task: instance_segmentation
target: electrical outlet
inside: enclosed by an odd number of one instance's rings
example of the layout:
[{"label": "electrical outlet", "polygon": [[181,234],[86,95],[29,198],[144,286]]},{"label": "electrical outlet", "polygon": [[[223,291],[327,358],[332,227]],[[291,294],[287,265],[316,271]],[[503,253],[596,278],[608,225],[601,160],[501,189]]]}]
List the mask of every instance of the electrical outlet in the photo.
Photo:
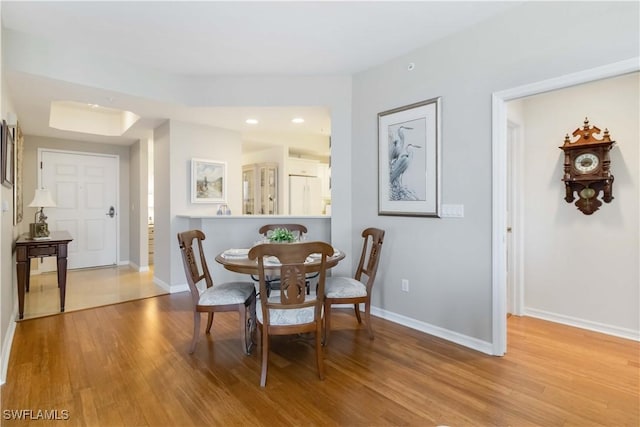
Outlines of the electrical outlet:
[{"label": "electrical outlet", "polygon": [[401,284],[402,291],[407,292],[409,292],[409,281],[406,279],[402,279]]}]

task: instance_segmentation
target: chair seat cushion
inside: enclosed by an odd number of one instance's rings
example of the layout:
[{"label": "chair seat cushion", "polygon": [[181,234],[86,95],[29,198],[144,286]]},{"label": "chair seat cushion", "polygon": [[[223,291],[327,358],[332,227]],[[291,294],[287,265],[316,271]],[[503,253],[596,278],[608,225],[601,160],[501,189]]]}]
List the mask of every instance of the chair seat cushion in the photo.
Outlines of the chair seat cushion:
[{"label": "chair seat cushion", "polygon": [[325,283],[325,298],[346,298],[365,297],[367,294],[366,286],[358,280],[347,277],[327,277]]},{"label": "chair seat cushion", "polygon": [[[270,324],[282,326],[287,325],[296,325],[310,323],[314,321],[314,307],[305,307],[307,308],[295,309],[270,309],[269,318],[270,316]],[[260,306],[261,302],[258,302],[258,308],[256,311],[256,317],[259,323],[264,324],[262,310]],[[280,302],[280,297],[279,292],[273,292],[269,298],[269,302]],[[315,300],[315,295],[307,296],[306,301]]]},{"label": "chair seat cushion", "polygon": [[249,282],[226,282],[228,283],[215,284],[211,288],[199,289],[200,292],[199,305],[217,305],[240,304],[245,302],[251,295],[255,288],[253,283]]}]

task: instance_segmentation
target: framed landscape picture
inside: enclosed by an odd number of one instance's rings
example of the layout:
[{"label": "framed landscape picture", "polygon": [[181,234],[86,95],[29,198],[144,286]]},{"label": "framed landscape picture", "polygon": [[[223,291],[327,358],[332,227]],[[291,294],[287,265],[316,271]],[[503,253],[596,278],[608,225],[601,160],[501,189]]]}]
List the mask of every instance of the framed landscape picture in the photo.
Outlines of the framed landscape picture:
[{"label": "framed landscape picture", "polygon": [[440,217],[440,191],[441,183],[440,158],[441,154],[440,139],[441,128],[440,121],[440,97],[378,113],[378,137],[379,181],[378,185],[379,215],[425,216]]},{"label": "framed landscape picture", "polygon": [[191,161],[191,203],[226,203],[226,187],[227,183],[226,172],[227,167],[226,162],[194,158]]}]

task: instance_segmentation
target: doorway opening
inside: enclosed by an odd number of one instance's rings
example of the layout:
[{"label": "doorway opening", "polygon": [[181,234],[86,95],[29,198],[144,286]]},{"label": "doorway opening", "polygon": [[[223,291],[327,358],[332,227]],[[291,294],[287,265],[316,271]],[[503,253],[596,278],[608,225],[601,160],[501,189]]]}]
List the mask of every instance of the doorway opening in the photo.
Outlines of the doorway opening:
[{"label": "doorway opening", "polygon": [[640,70],[638,58],[628,60],[543,81],[498,92],[493,94],[492,123],[493,132],[492,143],[492,178],[492,277],[493,311],[492,315],[493,343],[492,351],[494,355],[504,355],[507,350],[507,312],[508,308],[507,297],[507,271],[508,259],[507,255],[508,205],[507,197],[508,191],[508,127],[507,102],[525,97],[594,81],[636,72]]}]

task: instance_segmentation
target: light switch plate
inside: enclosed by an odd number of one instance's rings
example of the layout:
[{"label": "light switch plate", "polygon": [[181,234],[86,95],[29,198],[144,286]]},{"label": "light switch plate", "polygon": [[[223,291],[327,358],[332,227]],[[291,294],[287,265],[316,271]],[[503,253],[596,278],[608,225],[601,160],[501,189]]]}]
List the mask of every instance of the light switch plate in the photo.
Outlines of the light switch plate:
[{"label": "light switch plate", "polygon": [[441,211],[441,217],[446,218],[464,218],[464,205],[451,205],[453,204],[447,205],[443,204]]}]

